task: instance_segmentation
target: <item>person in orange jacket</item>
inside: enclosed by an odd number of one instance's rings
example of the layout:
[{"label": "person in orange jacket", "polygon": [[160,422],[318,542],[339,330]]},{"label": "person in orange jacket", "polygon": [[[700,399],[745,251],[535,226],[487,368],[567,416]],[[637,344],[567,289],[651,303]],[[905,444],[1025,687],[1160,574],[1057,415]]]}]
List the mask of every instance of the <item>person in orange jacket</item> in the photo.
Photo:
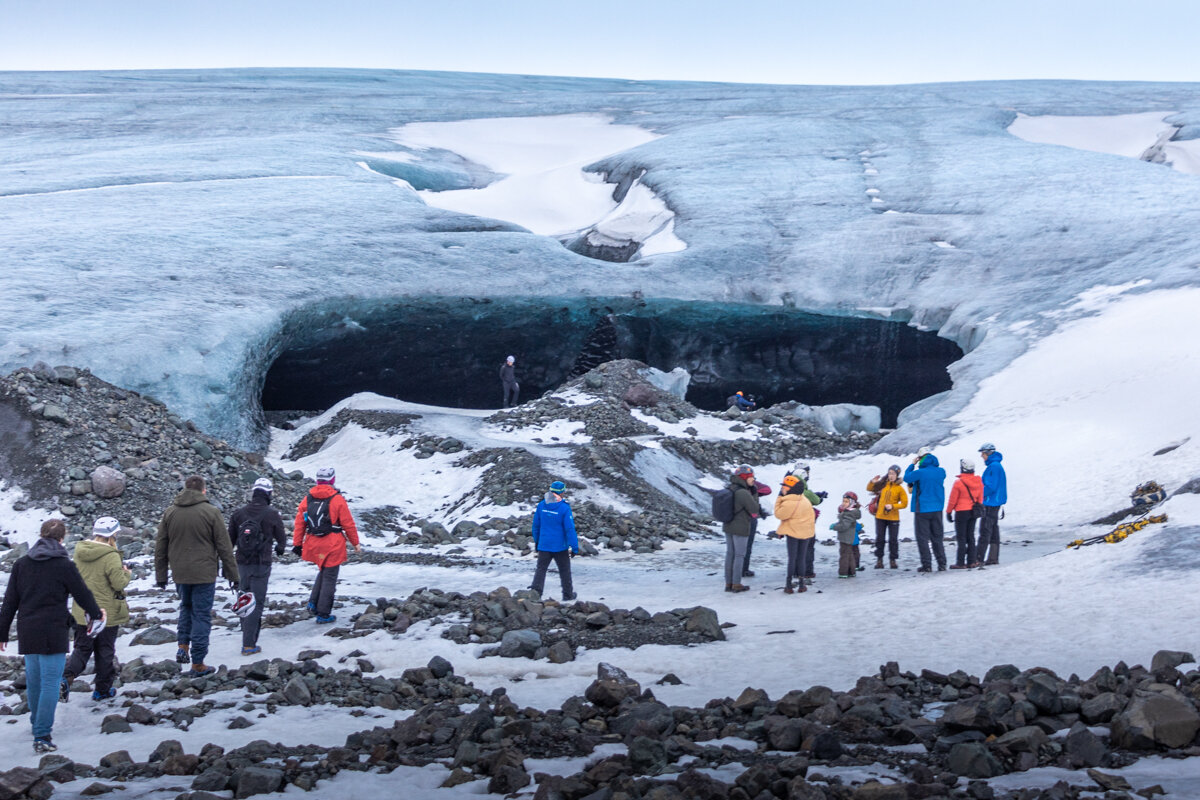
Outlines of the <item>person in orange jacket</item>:
[{"label": "person in orange jacket", "polygon": [[347,541],[353,546],[355,553],[361,553],[357,528],[345,499],[335,487],[335,470],[331,467],[323,467],[317,471],[317,484],[300,503],[294,522],[293,552],[305,560],[316,564],[319,570],[308,603],[308,610],[316,615],[316,622],[322,624],[333,623],[336,619],[332,612],[334,598],[340,565],[347,560]]},{"label": "person in orange jacket", "polygon": [[980,566],[974,536],[977,517],[974,512],[974,505],[983,501],[983,486],[981,478],[975,474],[975,464],[971,458],[960,459],[960,473],[952,488],[946,507],[947,521],[954,523],[957,543],[956,563],[950,569],[966,569]]}]

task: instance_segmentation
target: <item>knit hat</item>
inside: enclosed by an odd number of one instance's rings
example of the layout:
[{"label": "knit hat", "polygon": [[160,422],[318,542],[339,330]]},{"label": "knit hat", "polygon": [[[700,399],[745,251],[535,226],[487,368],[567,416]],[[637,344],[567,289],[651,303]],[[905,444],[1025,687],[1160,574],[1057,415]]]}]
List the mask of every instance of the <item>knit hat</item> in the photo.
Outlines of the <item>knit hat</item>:
[{"label": "knit hat", "polygon": [[564,482],[560,481],[555,481],[550,485],[549,490],[554,493],[560,495],[564,494],[566,487]]},{"label": "knit hat", "polygon": [[735,472],[736,476],[741,478],[754,477],[754,473],[753,468],[747,465],[742,465],[737,468]]},{"label": "knit hat", "polygon": [[895,471],[899,476],[904,472],[899,465],[893,464],[888,467],[888,472]]},{"label": "knit hat", "polygon": [[852,500],[856,505],[859,501],[856,493],[852,491],[848,491],[844,493],[843,498],[848,498]]},{"label": "knit hat", "polygon": [[963,472],[974,472],[975,468],[975,464],[973,460],[969,458],[964,458],[960,460],[960,470]]},{"label": "knit hat", "polygon": [[316,474],[316,479],[318,483],[333,483],[336,476],[335,471],[333,467],[321,467]]},{"label": "knit hat", "polygon": [[995,445],[989,442],[986,442],[979,447],[979,452],[994,452],[996,449]]},{"label": "knit hat", "polygon": [[273,483],[269,478],[263,477],[259,477],[252,486],[252,491],[260,491],[269,495],[273,493]]},{"label": "knit hat", "polygon": [[107,516],[98,518],[94,523],[92,529],[92,535],[107,538],[111,538],[116,536],[120,530],[121,526],[117,519]]}]

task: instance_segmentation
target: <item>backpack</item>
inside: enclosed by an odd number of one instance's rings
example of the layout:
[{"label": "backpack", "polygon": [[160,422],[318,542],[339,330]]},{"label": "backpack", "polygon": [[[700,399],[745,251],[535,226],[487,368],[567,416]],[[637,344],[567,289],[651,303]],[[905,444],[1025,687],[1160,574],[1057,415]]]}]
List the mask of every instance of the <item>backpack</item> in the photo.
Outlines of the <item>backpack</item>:
[{"label": "backpack", "polygon": [[734,517],[734,495],[732,490],[728,488],[724,488],[714,493],[712,497],[712,516],[717,522],[728,523],[732,521]]},{"label": "backpack", "polygon": [[258,556],[266,540],[260,519],[253,517],[249,517],[239,525],[237,539],[237,548],[239,552],[249,556]]},{"label": "backpack", "polygon": [[305,532],[307,536],[322,537],[334,532],[342,532],[341,527],[333,524],[331,517],[331,499],[341,493],[335,490],[335,493],[327,498],[321,499],[315,498],[311,492],[307,495],[307,502],[305,516]]},{"label": "backpack", "polygon": [[981,519],[984,514],[984,508],[981,502],[976,501],[968,485],[964,481],[963,486],[967,493],[969,498],[972,502],[972,506],[970,511],[971,519]]}]

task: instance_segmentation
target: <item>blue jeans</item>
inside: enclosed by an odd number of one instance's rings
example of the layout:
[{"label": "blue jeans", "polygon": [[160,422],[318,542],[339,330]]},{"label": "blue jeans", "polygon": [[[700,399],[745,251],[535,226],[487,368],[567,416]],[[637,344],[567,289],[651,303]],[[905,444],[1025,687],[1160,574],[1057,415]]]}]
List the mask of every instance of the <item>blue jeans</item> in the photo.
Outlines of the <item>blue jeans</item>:
[{"label": "blue jeans", "polygon": [[203,664],[209,649],[209,641],[215,590],[215,583],[203,584],[176,584],[180,599],[180,610],[177,631],[177,642],[181,645],[190,645],[190,653],[192,664],[197,665]]},{"label": "blue jeans", "polygon": [[50,738],[59,696],[59,689],[65,667],[66,653],[48,655],[30,654],[24,655],[27,686],[27,699],[30,711],[34,739],[46,739]]}]

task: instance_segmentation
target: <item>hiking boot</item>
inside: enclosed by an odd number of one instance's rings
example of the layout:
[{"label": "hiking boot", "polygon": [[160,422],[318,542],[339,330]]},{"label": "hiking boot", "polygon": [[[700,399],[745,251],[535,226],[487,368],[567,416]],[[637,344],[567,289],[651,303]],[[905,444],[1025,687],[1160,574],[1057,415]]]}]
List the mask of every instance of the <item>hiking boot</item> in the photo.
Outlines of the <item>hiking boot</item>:
[{"label": "hiking boot", "polygon": [[848,579],[853,576],[849,575],[843,575],[839,574],[837,577],[839,578],[837,579]]},{"label": "hiking boot", "polygon": [[187,674],[190,678],[201,677],[211,675],[217,672],[216,667],[209,666],[202,664],[193,664],[191,669]]},{"label": "hiking boot", "polygon": [[241,650],[241,656],[248,656],[255,655],[261,653],[262,649],[260,646],[253,646],[249,647],[243,647]]},{"label": "hiking boot", "polygon": [[947,570],[947,566],[944,564],[939,564],[937,567],[937,571],[941,572]]},{"label": "hiking boot", "polygon": [[738,584],[733,584],[732,589],[733,593],[737,593],[749,591],[750,587],[743,584],[737,583]]},{"label": "hiking boot", "polygon": [[62,703],[68,703],[70,695],[70,683],[66,678],[60,681],[60,696],[59,701]]},{"label": "hiking boot", "polygon": [[568,595],[564,595],[562,599],[563,602],[571,602],[577,600],[577,593],[573,592]]},{"label": "hiking boot", "polygon": [[57,747],[49,737],[36,739],[34,740],[33,747],[35,753],[49,753],[57,751]]},{"label": "hiking boot", "polygon": [[998,560],[989,559],[983,563],[988,566],[994,566],[999,564]]},{"label": "hiking boot", "polygon": [[306,603],[306,608],[309,613],[316,614],[316,608],[315,603],[311,602]]},{"label": "hiking boot", "polygon": [[803,593],[807,591],[807,588],[804,583],[800,583],[797,589],[797,593]]},{"label": "hiking boot", "polygon": [[932,568],[928,566],[923,566],[919,568],[918,567],[917,572],[920,573],[932,573]]},{"label": "hiking boot", "polygon": [[98,701],[115,698],[117,692],[115,687],[111,687],[106,691],[102,692],[98,690],[93,691],[92,696],[92,701]]},{"label": "hiking boot", "polygon": [[813,581],[814,581],[814,577],[806,577],[804,580],[804,584],[808,585],[812,585]]},{"label": "hiking boot", "polygon": [[751,570],[744,570],[742,574],[742,577],[754,577],[755,573]]},{"label": "hiking boot", "polygon": [[960,564],[956,564],[949,567],[949,569],[954,570],[961,570],[970,568],[966,565]]},{"label": "hiking boot", "polygon": [[188,645],[180,645],[177,650],[176,657],[177,663],[184,664],[190,663],[190,654]]},{"label": "hiking boot", "polygon": [[330,624],[336,621],[336,615],[331,614],[327,616],[318,616],[316,619],[316,623],[321,624]]},{"label": "hiking boot", "polygon": [[976,561],[967,565],[967,569],[976,569],[982,566],[981,562]]},{"label": "hiking boot", "polygon": [[893,560],[890,560],[889,565],[890,569],[898,569],[898,563],[895,559],[891,559]]},{"label": "hiking boot", "polygon": [[791,594],[795,593],[795,590],[791,587],[793,586],[788,585],[782,590],[786,594]]},{"label": "hiking boot", "polygon": [[874,566],[874,569],[884,569],[883,559],[882,558],[878,558]]}]

